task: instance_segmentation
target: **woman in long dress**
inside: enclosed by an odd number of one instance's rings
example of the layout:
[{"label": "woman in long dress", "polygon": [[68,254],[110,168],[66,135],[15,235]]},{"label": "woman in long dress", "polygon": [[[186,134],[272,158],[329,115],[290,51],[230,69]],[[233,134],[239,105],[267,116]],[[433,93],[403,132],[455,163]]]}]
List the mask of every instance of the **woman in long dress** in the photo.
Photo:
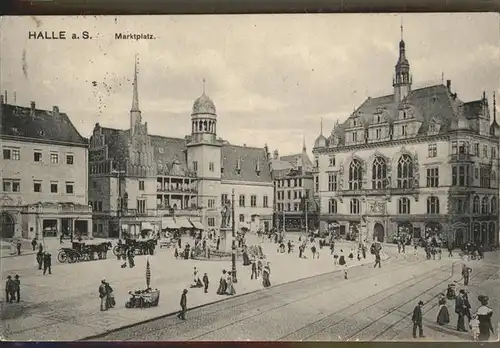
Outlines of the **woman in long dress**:
[{"label": "woman in long dress", "polygon": [[246,266],[251,265],[251,263],[250,259],[248,255],[248,250],[247,246],[244,246],[243,249],[243,265]]},{"label": "woman in long dress", "polygon": [[343,268],[344,272],[344,278],[347,279],[348,279],[347,272],[347,264],[343,250],[341,248],[340,252],[339,261],[339,265]]},{"label": "woman in long dress", "polygon": [[227,287],[226,276],[226,272],[224,269],[222,272],[222,277],[221,275],[219,287],[217,291],[218,296],[219,295],[222,295],[226,294]]},{"label": "woman in long dress", "polygon": [[264,267],[263,272],[263,276],[262,274],[263,280],[263,286],[266,288],[271,286],[270,277],[270,268],[269,264],[266,264]]},{"label": "woman in long dress", "polygon": [[236,294],[233,282],[232,276],[229,271],[227,274],[227,295],[234,295]]},{"label": "woman in long dress", "polygon": [[438,304],[440,308],[437,317],[437,323],[442,326],[443,325],[447,324],[450,322],[450,318],[448,309],[446,305],[446,298],[444,294],[440,294]]},{"label": "woman in long dress", "polygon": [[493,314],[493,310],[487,305],[489,300],[488,296],[480,295],[478,299],[481,305],[478,309],[476,314],[479,321],[479,341],[488,341],[490,337],[490,331],[492,335],[494,331],[491,321],[491,318]]}]

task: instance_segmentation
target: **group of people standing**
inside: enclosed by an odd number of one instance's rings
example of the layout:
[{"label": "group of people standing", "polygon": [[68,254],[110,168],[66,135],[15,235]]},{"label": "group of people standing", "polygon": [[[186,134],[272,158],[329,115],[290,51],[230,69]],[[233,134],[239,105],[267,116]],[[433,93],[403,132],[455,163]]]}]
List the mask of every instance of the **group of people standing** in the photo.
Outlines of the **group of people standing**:
[{"label": "group of people standing", "polygon": [[51,260],[52,255],[47,251],[44,251],[44,249],[43,244],[39,243],[39,249],[36,255],[36,260],[38,265],[38,269],[41,270],[43,266],[43,275],[49,274],[53,274],[51,272]]},{"label": "group of people standing", "polygon": [[8,275],[5,287],[5,294],[6,302],[9,303],[13,303],[14,301],[18,303],[20,302],[20,276],[16,274],[13,280],[11,275]]},{"label": "group of people standing", "polygon": [[99,292],[99,297],[101,301],[100,308],[101,311],[106,311],[110,308],[113,308],[116,304],[112,287],[110,285],[105,279],[103,279],[100,285],[98,290]]}]

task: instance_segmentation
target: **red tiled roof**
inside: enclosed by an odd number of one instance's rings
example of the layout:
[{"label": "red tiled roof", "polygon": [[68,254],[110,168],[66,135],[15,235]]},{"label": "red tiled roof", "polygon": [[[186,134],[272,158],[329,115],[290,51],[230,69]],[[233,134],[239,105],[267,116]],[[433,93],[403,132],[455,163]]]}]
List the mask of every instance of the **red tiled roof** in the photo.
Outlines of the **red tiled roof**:
[{"label": "red tiled roof", "polygon": [[66,113],[35,109],[33,110],[29,107],[23,107],[7,104],[1,104],[0,113],[0,135],[21,137],[35,139],[42,141],[47,141],[62,142],[82,146],[88,146],[88,140],[80,135],[80,134],[74,126]]}]

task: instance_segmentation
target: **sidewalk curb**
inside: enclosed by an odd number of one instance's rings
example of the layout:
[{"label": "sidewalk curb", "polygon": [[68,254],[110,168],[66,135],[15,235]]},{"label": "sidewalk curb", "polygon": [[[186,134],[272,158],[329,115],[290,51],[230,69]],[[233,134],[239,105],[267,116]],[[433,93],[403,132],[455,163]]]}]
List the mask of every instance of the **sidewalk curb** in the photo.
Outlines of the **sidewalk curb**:
[{"label": "sidewalk curb", "polygon": [[36,251],[34,252],[31,251],[27,253],[23,253],[20,255],[14,254],[16,255],[2,255],[0,258],[0,259],[7,258],[20,257],[24,256],[35,255],[37,252]]},{"label": "sidewalk curb", "polygon": [[[120,327],[116,328],[94,335],[82,338],[75,340],[76,341],[81,341],[94,340],[112,333],[118,332],[122,330],[145,324],[164,318],[171,316],[179,312],[178,310],[164,314],[134,323],[125,325]],[[202,304],[189,308],[189,310],[193,310],[202,308],[211,305],[223,302],[231,298],[236,298],[256,293],[260,291],[266,290],[266,288],[262,288],[239,294],[230,297],[226,297],[219,300],[214,301]],[[328,274],[333,273],[341,272],[343,269],[338,269],[333,271],[322,273],[307,277],[286,282],[281,283],[274,286],[275,287],[286,285]],[[386,258],[381,260],[387,261],[392,258],[390,255],[386,255]],[[356,267],[360,267],[365,265],[364,263],[363,265],[353,266]]]}]

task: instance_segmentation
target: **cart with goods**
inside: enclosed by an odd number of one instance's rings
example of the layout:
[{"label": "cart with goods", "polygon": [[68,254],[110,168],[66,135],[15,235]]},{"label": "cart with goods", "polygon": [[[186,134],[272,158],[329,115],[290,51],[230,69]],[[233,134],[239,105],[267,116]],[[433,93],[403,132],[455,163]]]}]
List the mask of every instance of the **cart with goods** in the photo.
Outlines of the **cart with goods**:
[{"label": "cart with goods", "polygon": [[160,294],[160,291],[157,289],[153,289],[150,287],[151,277],[151,271],[150,264],[148,258],[146,266],[146,290],[141,290],[129,291],[130,296],[129,300],[125,304],[125,308],[145,308],[154,307],[158,306]]}]

